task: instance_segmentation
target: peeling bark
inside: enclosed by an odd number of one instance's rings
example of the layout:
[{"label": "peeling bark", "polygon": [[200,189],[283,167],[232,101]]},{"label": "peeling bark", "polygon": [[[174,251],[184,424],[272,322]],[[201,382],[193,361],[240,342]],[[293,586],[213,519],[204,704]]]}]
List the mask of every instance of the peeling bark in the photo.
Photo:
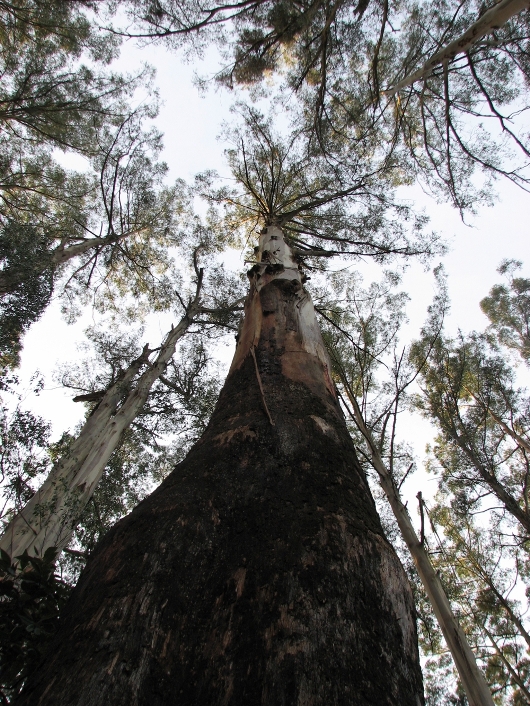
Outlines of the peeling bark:
[{"label": "peeling bark", "polygon": [[19,702],[19,706],[120,706],[241,706],[262,704],[268,706],[420,706],[424,703],[412,595],[404,570],[384,535],[329,375],[329,361],[297,265],[285,251],[281,230],[270,226],[260,240],[262,259],[250,272],[251,287],[233,364],[208,427],[198,443],[155,492],[110,531],[95,550],[67,606],[56,640]]}]

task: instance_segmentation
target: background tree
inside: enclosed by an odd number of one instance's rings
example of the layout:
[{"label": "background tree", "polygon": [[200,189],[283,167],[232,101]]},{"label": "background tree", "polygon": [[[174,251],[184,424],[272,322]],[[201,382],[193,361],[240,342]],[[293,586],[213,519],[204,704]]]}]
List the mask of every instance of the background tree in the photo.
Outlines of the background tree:
[{"label": "background tree", "polygon": [[[457,610],[466,632],[477,646],[477,652],[498,703],[520,704],[528,702],[528,563],[528,398],[526,389],[518,387],[512,350],[517,350],[526,362],[521,323],[524,319],[526,290],[520,277],[519,284],[510,286],[514,279],[513,271],[504,263],[499,270],[509,273],[508,286],[496,285],[482,303],[483,310],[492,314],[492,325],[486,334],[473,333],[452,339],[440,335],[421,373],[422,392],[415,404],[436,425],[439,433],[431,450],[430,470],[438,475],[438,493],[430,509],[423,502],[426,528],[432,527],[428,541],[432,559]],[[431,669],[438,671],[441,650],[431,628],[429,632],[436,656]],[[415,345],[414,357],[424,359],[425,340]]]},{"label": "background tree", "polygon": [[515,276],[517,271],[523,264],[518,261],[503,261],[498,269],[499,273],[506,276],[507,284],[494,286],[487,297],[481,301],[481,308],[490,320],[490,329],[500,344],[518,353],[524,361],[528,363],[530,339],[529,327],[530,305],[529,298],[530,282],[528,278]]},{"label": "background tree", "polygon": [[[160,184],[165,168],[155,160],[160,149],[160,136],[144,124],[157,113],[156,95],[148,87],[153,72],[146,67],[133,76],[119,76],[106,68],[118,53],[119,42],[111,38],[104,39],[93,23],[94,2],[5,2],[0,9],[0,63],[3,79],[0,94],[0,142],[3,146],[0,167],[0,290],[2,297],[2,361],[16,366],[23,331],[44,311],[52,293],[54,280],[67,261],[91,250],[93,265],[97,248],[99,263],[107,256],[107,264],[120,259],[116,250],[111,258],[110,250],[128,236],[135,239],[140,268],[143,252],[138,235],[141,228],[171,227],[176,194]],[[76,172],[61,167],[63,156],[74,153],[87,159],[87,169]],[[135,110],[129,105],[138,90],[143,90],[144,106]],[[136,247],[131,243],[129,257]]]},{"label": "background tree", "polygon": [[528,536],[530,525],[528,514],[528,475],[526,453],[527,402],[522,393],[515,388],[513,372],[500,356],[488,352],[486,339],[477,335],[455,342],[440,340],[422,374],[423,401],[419,403],[429,418],[435,419],[442,436],[438,438],[436,454],[445,470],[443,480],[457,492],[470,511],[480,507],[485,497],[490,497],[505,516],[515,522],[514,531],[523,538]]},{"label": "background tree", "polygon": [[[399,330],[405,318],[403,303],[404,294],[394,293],[395,275],[378,284],[374,283],[368,290],[363,290],[357,282],[351,284],[343,274],[334,279],[335,301],[330,298],[330,288],[326,293],[326,311],[319,310],[326,322],[326,337],[342,404],[353,427],[352,431],[368,472],[374,470],[380,485],[379,496],[383,490],[383,517],[388,514],[387,502],[394,516],[386,517],[387,531],[399,548],[406,565],[413,563],[413,574],[420,587],[420,594],[425,593],[451,655],[470,704],[494,704],[485,679],[478,666],[472,649],[448,599],[447,594],[424,546],[424,527],[417,533],[400,492],[402,485],[410,476],[415,464],[411,451],[397,436],[398,420],[406,407],[410,389],[419,372],[408,360],[407,350],[397,350]],[[439,268],[437,274],[440,290],[429,310],[429,322],[424,328],[424,337],[434,343],[439,335],[447,307],[447,294]],[[381,380],[381,368],[386,368],[387,380]]]},{"label": "background tree", "polygon": [[[111,456],[121,442],[122,436],[140,413],[145,419],[147,412],[143,409],[148,399],[156,407],[153,395],[161,402],[160,381],[164,387],[174,386],[173,392],[179,392],[178,371],[172,366],[174,381],[165,375],[179,340],[205,315],[199,326],[214,325],[224,318],[227,323],[238,306],[237,299],[216,316],[217,302],[223,295],[222,290],[213,294],[203,290],[204,272],[197,264],[198,252],[213,253],[218,244],[218,239],[196,220],[188,224],[187,242],[182,238],[181,255],[194,246],[192,258],[195,283],[190,292],[174,293],[175,298],[181,302],[180,322],[169,330],[159,347],[151,350],[147,344],[134,358],[124,353],[124,344],[119,344],[111,351],[105,350],[111,366],[111,375],[100,381],[103,387],[75,399],[96,403],[79,434],[67,445],[42,484],[24,506],[14,516],[10,517],[0,541],[3,549],[9,556],[16,557],[26,552],[40,556],[52,547],[58,552],[67,546],[86,505],[90,501]],[[152,418],[166,412],[166,418],[157,420],[160,427],[175,421],[167,418],[167,413],[172,404],[170,395],[169,407],[152,414],[151,431],[155,434],[156,422]],[[214,272],[214,283],[218,283],[220,271]],[[202,300],[214,305],[203,309]],[[131,346],[126,344],[125,348],[130,351]]]},{"label": "background tree", "polygon": [[[430,379],[427,398],[440,407],[446,397],[454,399],[456,392],[440,392],[449,373],[455,369],[441,326],[448,301],[442,297],[432,311],[420,345],[413,347],[412,359],[397,338],[404,318],[403,294],[392,289],[400,282],[394,275],[364,290],[360,282],[339,271],[329,279],[317,302],[344,407],[354,424],[351,430],[368,474],[374,467],[386,493],[372,486],[385,527],[415,583],[416,604],[419,612],[420,644],[427,660],[425,670],[428,704],[455,704],[464,698],[461,686],[456,689],[445,643],[434,619],[432,601],[426,597],[424,576],[422,586],[398,533],[399,516],[408,511],[398,495],[406,482],[410,490],[416,462],[410,446],[403,439],[400,420],[414,401],[414,381],[419,376]],[[517,523],[479,487],[470,472],[454,460],[463,456],[459,447],[452,453],[439,437],[431,467],[438,474],[442,466],[441,486],[434,506],[429,507],[419,492],[418,497],[421,524],[417,536],[412,528],[412,544],[416,540],[440,577],[445,592],[489,683],[496,703],[527,703],[528,642],[527,605],[523,592],[527,582],[527,537],[517,529]],[[524,463],[516,463],[525,454],[526,434],[523,420],[526,408],[525,392],[514,387],[514,373],[506,348],[500,348],[493,338],[475,335],[466,349],[465,390],[461,395],[460,414],[466,414],[466,429],[473,427],[473,440],[482,441],[482,454],[494,449],[498,456],[490,461],[499,480],[512,490],[518,487],[524,492]],[[508,311],[524,312],[524,287],[514,288],[506,304]],[[446,351],[445,365],[435,367],[441,347]],[[521,330],[521,314],[514,324],[515,331]],[[388,498],[398,522],[390,512],[384,496]],[[517,305],[518,290],[523,291],[523,300]],[[449,424],[450,414],[448,410],[443,425]],[[414,557],[417,549],[406,542]],[[505,340],[520,342],[518,335]],[[389,478],[393,488],[384,487]],[[498,425],[497,437],[491,426]],[[490,297],[502,287],[494,287]],[[484,384],[488,372],[490,385]]]},{"label": "background tree", "polygon": [[[84,508],[66,503],[67,516],[49,517],[49,512],[58,510],[65,497],[77,497],[64,472],[80,466],[80,457],[74,453],[86,432],[81,427],[50,445],[48,424],[32,415],[21,411],[11,420],[6,418],[1,444],[3,464],[5,494],[2,518],[5,524],[26,506],[47,476],[62,466],[64,482],[57,485],[52,504],[36,506],[36,517],[29,516],[29,524],[47,529],[41,556],[34,556],[38,538],[30,534],[26,552],[11,561],[9,555],[3,551],[0,584],[5,590],[5,603],[2,615],[6,650],[0,654],[0,683],[3,696],[9,703],[17,695],[40,659],[55,631],[58,612],[98,540],[123,516],[159,484],[204,429],[217,396],[219,381],[204,344],[211,338],[216,338],[220,330],[236,330],[237,307],[218,306],[237,295],[240,284],[223,275],[222,269],[212,267],[201,291],[204,308],[187,329],[190,340],[180,345],[177,354],[162,371],[153,366],[159,376],[152,384],[143,405],[136,399],[137,414],[123,431],[110,458],[97,458],[101,468],[101,477]],[[148,372],[153,378],[153,368],[142,371],[128,385],[124,379],[138,361],[145,363],[141,330],[134,336],[118,327],[116,318],[111,327],[105,326],[89,331],[92,356],[61,372],[61,384],[79,393],[75,399],[87,405],[87,423],[101,415],[99,407],[109,396],[105,391],[114,392],[116,408],[114,417],[119,424],[124,404],[143,392]],[[58,520],[69,546],[58,558],[56,546],[46,549],[46,540],[56,532],[52,524]],[[30,583],[21,582],[18,572],[28,572],[28,561],[34,569]],[[167,356],[167,346],[157,352]],[[72,527],[67,527],[73,514],[75,522]]]}]

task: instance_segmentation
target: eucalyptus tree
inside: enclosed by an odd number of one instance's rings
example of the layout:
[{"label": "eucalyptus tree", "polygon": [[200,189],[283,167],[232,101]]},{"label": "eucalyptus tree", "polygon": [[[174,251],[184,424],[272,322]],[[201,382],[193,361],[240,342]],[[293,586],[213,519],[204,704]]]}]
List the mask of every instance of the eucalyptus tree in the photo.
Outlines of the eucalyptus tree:
[{"label": "eucalyptus tree", "polygon": [[441,575],[466,631],[478,648],[477,654],[499,703],[526,703],[528,699],[529,629],[527,617],[529,528],[528,507],[529,470],[528,465],[528,392],[517,385],[514,351],[527,363],[525,333],[527,280],[514,274],[520,263],[503,263],[499,271],[508,274],[508,286],[496,285],[481,304],[493,323],[485,333],[460,334],[452,339],[442,334],[432,347],[421,339],[415,346],[413,358],[425,360],[426,344],[431,352],[420,373],[422,391],[416,401],[417,408],[437,426],[438,434],[430,451],[429,469],[438,475],[438,493],[430,510],[422,503],[432,529],[429,542],[432,561]]},{"label": "eucalyptus tree", "polygon": [[494,334],[499,344],[519,354],[523,361],[528,364],[530,356],[530,279],[523,277],[517,276],[517,272],[522,266],[521,261],[504,260],[497,271],[506,277],[507,283],[493,286],[488,296],[483,299],[480,304],[482,310],[490,320],[489,330]]},{"label": "eucalyptus tree", "polygon": [[[68,545],[85,507],[91,499],[111,456],[121,443],[124,434],[133,422],[138,426],[138,415],[146,416],[145,406],[149,399],[152,407],[154,396],[161,400],[159,386],[161,380],[168,386],[179,387],[165,374],[168,367],[178,376],[170,364],[178,342],[195,324],[201,328],[229,324],[238,306],[237,297],[231,302],[226,302],[226,297],[234,293],[233,283],[224,278],[225,291],[218,285],[222,274],[218,268],[213,270],[213,283],[208,279],[204,291],[204,273],[197,260],[200,252],[207,256],[213,253],[218,246],[218,239],[188,211],[180,233],[179,259],[189,252],[193,265],[195,284],[188,296],[185,285],[181,293],[173,287],[173,299],[180,309],[180,321],[168,331],[159,347],[152,349],[147,344],[133,356],[123,355],[123,345],[115,344],[111,356],[111,376],[99,382],[104,387],[81,396],[80,401],[97,402],[79,433],[63,450],[62,454],[57,458],[46,479],[22,507],[15,507],[0,539],[0,546],[10,557],[17,557],[26,552],[41,556],[52,547],[58,552]],[[133,210],[123,197],[119,206],[128,214]],[[157,414],[152,413],[162,426],[163,411],[159,409]],[[155,293],[155,308],[160,306],[161,297]],[[137,209],[143,208],[141,199]]]},{"label": "eucalyptus tree", "polygon": [[55,289],[62,293],[66,308],[74,308],[89,297],[98,308],[112,307],[114,302],[128,293],[152,306],[167,307],[169,302],[171,259],[169,247],[178,246],[182,215],[191,202],[188,190],[183,181],[168,187],[164,182],[168,167],[157,159],[161,146],[161,135],[143,124],[152,111],[143,109],[131,114],[119,125],[102,129],[97,138],[97,156],[92,161],[93,169],[83,174],[71,174],[63,183],[62,202],[52,209],[46,199],[41,201],[42,212],[37,216],[33,210],[22,223],[14,214],[5,220],[0,233],[2,268],[0,275],[1,306],[3,326],[2,350],[5,358],[16,362],[23,332],[44,310]]},{"label": "eucalyptus tree", "polygon": [[[484,669],[490,687],[498,702],[514,704],[527,703],[529,698],[528,682],[530,646],[527,615],[528,601],[520,587],[528,583],[527,554],[524,549],[507,541],[501,528],[494,521],[488,526],[471,514],[459,512],[459,507],[441,494],[428,512],[429,522],[435,530],[429,533],[429,547],[434,565],[441,576],[469,639],[477,646],[477,656]],[[434,663],[439,662],[441,650],[433,655]]]},{"label": "eucalyptus tree", "polygon": [[[94,12],[101,6],[96,3],[29,0],[2,3],[0,9],[0,67],[3,79],[0,91],[0,140],[2,156],[0,160],[0,291],[2,295],[2,365],[16,365],[23,333],[41,314],[52,296],[54,279],[69,258],[81,255],[89,249],[98,248],[100,262],[127,234],[133,236],[141,200],[145,214],[144,228],[150,216],[157,220],[172,208],[169,189],[160,190],[162,165],[156,163],[158,137],[139,126],[157,112],[157,98],[151,87],[152,71],[146,67],[130,77],[111,72],[108,65],[118,56],[119,40],[103,36],[94,22]],[[64,156],[73,153],[86,159],[86,169],[75,172],[62,167]],[[129,213],[117,211],[115,197],[121,197]],[[134,111],[129,103],[143,99],[143,107]],[[90,243],[85,242],[92,234],[97,238]]]},{"label": "eucalyptus tree", "polygon": [[[157,485],[163,480],[197,440],[205,429],[218,395],[220,384],[217,367],[213,364],[204,333],[195,325],[196,333],[190,332],[180,343],[165,371],[153,385],[146,402],[123,435],[119,444],[106,466],[103,477],[80,518],[67,551],[62,557],[63,564],[82,565],[101,537],[122,517],[129,512]],[[92,360],[93,370],[88,360],[82,365],[64,370],[61,378],[64,386],[85,394],[78,394],[74,399],[87,405],[91,412],[102,395],[101,383],[112,377],[114,366],[126,352],[129,357],[138,346],[138,339],[130,340],[125,350],[126,336],[117,337],[101,330],[93,333],[96,357]]]},{"label": "eucalyptus tree", "polygon": [[[317,325],[304,271],[326,261],[332,254],[388,260],[405,255],[429,256],[438,243],[411,218],[409,231],[395,224],[392,214],[404,208],[390,198],[390,186],[374,175],[369,160],[342,169],[311,151],[303,133],[282,143],[266,120],[250,112],[245,133],[234,134],[242,149],[230,155],[236,186],[218,189],[209,175],[200,180],[201,189],[213,202],[226,204],[226,231],[246,239],[253,229],[260,228],[259,244],[249,241],[250,287],[231,369],[205,433],[157,490],[107,534],[91,555],[45,662],[21,697],[21,702],[86,703],[173,703],[176,693],[183,703],[293,702],[310,699],[329,702],[422,704],[423,698],[411,592],[399,560],[384,535],[331,381],[331,365]],[[91,686],[98,679],[97,696]]]},{"label": "eucalyptus tree", "polygon": [[512,532],[526,542],[530,529],[530,519],[528,503],[528,401],[523,391],[516,389],[513,368],[498,352],[492,351],[485,336],[474,334],[454,340],[440,338],[422,372],[423,395],[418,402],[419,406],[428,417],[434,420],[439,431],[435,453],[442,470],[441,485],[459,497],[459,502],[466,504],[470,513],[477,512],[488,497],[512,527]]},{"label": "eucalyptus tree", "polygon": [[[400,490],[415,468],[415,459],[409,447],[399,439],[399,419],[410,404],[410,389],[419,373],[418,367],[410,364],[406,347],[399,351],[399,332],[405,318],[406,294],[395,292],[396,276],[388,276],[380,283],[375,283],[366,291],[356,282],[351,282],[341,273],[334,277],[332,298],[328,289],[318,310],[325,320],[325,336],[342,405],[352,426],[351,430],[365,467],[376,472],[383,494],[392,512],[385,527],[395,547],[400,547],[400,535],[405,546],[401,553],[406,565],[413,561],[413,575],[419,579],[419,595],[425,593],[451,655],[470,704],[494,704],[485,676],[478,667],[475,655],[424,544],[424,524],[417,533]],[[437,275],[441,290],[430,307],[428,321],[423,330],[424,338],[434,344],[439,334],[447,308],[447,295],[439,269]]]},{"label": "eucalyptus tree", "polygon": [[97,407],[87,420],[79,435],[68,447],[65,454],[53,467],[42,485],[7,525],[0,541],[2,549],[10,556],[17,557],[29,551],[39,556],[44,554],[49,547],[60,551],[70,542],[72,534],[86,505],[90,500],[112,454],[120,442],[123,433],[137,415],[146,400],[152,385],[164,371],[167,363],[175,351],[176,343],[186,331],[199,309],[199,297],[202,282],[199,278],[195,298],[191,300],[179,324],[169,332],[152,361],[148,357],[154,352],[146,345],[141,355],[130,363],[104,393]]}]

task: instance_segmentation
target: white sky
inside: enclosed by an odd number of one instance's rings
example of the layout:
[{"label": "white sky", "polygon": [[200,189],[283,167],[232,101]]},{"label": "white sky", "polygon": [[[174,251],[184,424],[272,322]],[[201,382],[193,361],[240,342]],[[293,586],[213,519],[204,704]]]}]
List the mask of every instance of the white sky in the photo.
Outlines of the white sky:
[{"label": "white sky", "polygon": [[[447,205],[438,205],[418,188],[407,190],[407,197],[425,209],[431,220],[431,227],[450,241],[451,251],[443,260],[447,272],[452,309],[446,328],[452,334],[460,327],[465,331],[484,328],[487,322],[479,307],[479,302],[500,278],[495,269],[503,258],[521,259],[526,265],[523,271],[530,275],[529,207],[530,196],[505,181],[499,181],[498,186],[499,199],[494,208],[482,209],[470,227],[463,225],[457,212]],[[170,168],[170,180],[180,177],[190,181],[199,170],[212,169],[227,173],[223,155],[224,146],[217,138],[222,121],[230,118],[229,109],[235,97],[224,90],[200,95],[192,83],[194,67],[183,63],[176,55],[156,46],[140,50],[130,43],[124,47],[117,69],[132,71],[145,61],[157,67],[156,81],[164,103],[156,124],[165,135],[165,148],[163,156]],[[83,414],[83,407],[71,401],[72,394],[55,388],[51,374],[58,364],[76,360],[76,342],[83,339],[83,329],[93,321],[90,311],[74,326],[67,326],[61,317],[58,304],[54,304],[25,337],[20,376],[25,385],[37,368],[46,378],[45,389],[38,398],[28,392],[25,404],[54,423],[54,436],[59,436],[64,429],[72,428]],[[433,275],[414,263],[405,275],[404,288],[411,294],[408,334],[413,338],[419,330],[434,292]],[[406,433],[420,455],[432,433],[424,421],[415,419],[408,422]],[[151,322],[148,341],[153,346],[167,329],[167,317],[162,321],[155,318]],[[419,480],[413,482],[409,492],[417,492]],[[205,73],[204,67],[199,65],[199,72]],[[367,266],[368,277],[373,269]]]}]

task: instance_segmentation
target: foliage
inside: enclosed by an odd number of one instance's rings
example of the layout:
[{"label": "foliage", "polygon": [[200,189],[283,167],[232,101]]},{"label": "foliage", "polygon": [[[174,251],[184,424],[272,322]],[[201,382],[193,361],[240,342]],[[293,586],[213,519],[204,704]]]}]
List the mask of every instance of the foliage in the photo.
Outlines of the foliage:
[{"label": "foliage", "polygon": [[482,300],[480,304],[482,310],[490,320],[490,329],[495,335],[500,344],[512,350],[516,351],[527,364],[530,362],[530,279],[515,276],[516,271],[522,266],[522,262],[505,260],[498,269],[499,273],[506,276],[508,280],[507,285],[497,285],[492,288],[489,295]]},{"label": "foliage", "polygon": [[0,468],[3,497],[3,504],[1,509],[0,518],[4,522],[9,519],[11,513],[20,509],[35,492],[35,480],[48,470],[50,460],[47,452],[51,433],[50,424],[40,417],[27,410],[22,409],[20,402],[11,413],[3,403],[0,409]]},{"label": "foliage", "polygon": [[0,232],[0,265],[3,273],[10,268],[17,267],[24,273],[20,281],[10,292],[5,294],[0,301],[0,370],[18,366],[22,335],[41,315],[49,302],[53,286],[53,271],[51,267],[41,270],[42,265],[50,262],[49,244],[36,233],[33,227],[7,220]]},{"label": "foliage", "polygon": [[[399,119],[405,144],[415,165],[416,173],[432,184],[436,183],[461,211],[471,207],[474,201],[488,198],[489,181],[501,174],[527,190],[529,146],[521,118],[528,109],[529,66],[528,62],[529,14],[524,10],[471,46],[468,50],[426,72],[422,79],[400,92],[384,108],[385,112],[395,111]],[[485,6],[473,0],[465,3],[411,3],[402,25],[403,36],[399,43],[394,42],[396,57],[387,79],[389,87],[424,62],[442,46],[457,38],[483,14]],[[482,187],[478,187],[473,175],[477,165],[487,177]]]},{"label": "foliage", "polygon": [[[375,141],[379,146],[386,145],[395,153],[403,179],[419,179],[442,199],[449,198],[462,213],[491,198],[492,180],[501,175],[528,189],[530,146],[522,118],[528,109],[529,66],[528,61],[528,10],[523,10],[460,53],[426,70],[417,81],[397,91],[393,89],[400,80],[418,70],[442,47],[459,38],[485,12],[485,6],[475,0],[430,2],[409,0],[399,2],[354,0],[291,2],[287,0],[250,0],[234,5],[222,2],[205,7],[195,1],[160,0],[154,5],[143,0],[131,0],[127,5],[132,24],[117,33],[180,47],[184,44],[196,48],[216,40],[226,63],[216,77],[229,86],[265,86],[264,79],[278,73],[286,91],[286,102],[291,103],[293,91],[300,100],[294,122],[302,121],[326,154],[336,154]],[[476,178],[478,168],[484,176],[481,184]]]},{"label": "foliage", "polygon": [[[17,366],[23,332],[44,310],[65,264],[75,259],[77,264],[69,270],[67,282],[70,298],[102,285],[102,281],[114,277],[113,286],[125,290],[129,281],[131,291],[145,296],[154,289],[153,278],[162,277],[169,266],[164,252],[169,238],[173,236],[182,188],[161,185],[167,167],[156,159],[161,149],[160,134],[144,125],[157,113],[157,97],[151,86],[152,71],[146,66],[134,76],[119,76],[105,68],[117,55],[119,40],[102,36],[93,20],[98,3],[29,0],[3,3],[0,9],[0,66],[3,78],[0,98],[0,284],[3,330],[0,351],[2,365]],[[61,167],[62,157],[75,152],[86,157],[86,169],[76,172]],[[141,107],[132,110],[128,103],[140,89],[145,92]],[[158,269],[146,268],[156,258],[159,262]]]},{"label": "foliage", "polygon": [[201,194],[212,203],[225,206],[224,228],[230,233],[240,232],[242,241],[247,244],[257,226],[276,224],[282,227],[295,254],[302,262],[331,257],[335,255],[359,257],[365,255],[381,263],[399,257],[414,256],[426,259],[443,249],[438,237],[425,231],[427,217],[416,214],[406,205],[393,198],[393,189],[385,168],[360,151],[350,153],[347,163],[332,160],[318,150],[303,131],[294,131],[286,139],[275,129],[273,121],[251,108],[241,108],[242,124],[227,130],[227,137],[232,144],[227,154],[235,183],[235,187],[216,187],[215,175],[208,173],[199,176],[197,181]]},{"label": "foliage", "polygon": [[41,557],[30,557],[26,554],[17,557],[18,565],[14,564],[11,559],[4,551],[0,549],[0,693],[3,703],[10,703],[21,690],[28,676],[42,658],[56,629],[60,609],[64,605],[71,589],[55,572],[55,550],[50,549]]},{"label": "foliage", "polygon": [[[516,348],[525,362],[524,337],[519,336],[524,318],[526,291],[524,286],[507,288],[498,284],[492,289],[482,308],[491,315],[492,324],[488,333],[459,334],[455,339],[440,334],[420,372],[422,392],[415,400],[416,406],[437,428],[439,433],[430,451],[429,470],[438,476],[438,492],[432,507],[422,506],[432,533],[425,536],[433,562],[443,578],[447,592],[483,665],[497,704],[523,704],[529,701],[530,637],[527,620],[529,567],[528,462],[528,392],[518,386],[510,349]],[[431,628],[421,631],[422,641],[434,645],[432,669],[443,668],[443,654]],[[414,345],[412,359],[425,358],[425,339]]]},{"label": "foliage", "polygon": [[[3,78],[0,102],[2,109],[0,116],[4,141],[8,136],[15,138],[17,146],[46,144],[75,150],[87,154],[92,153],[92,142],[101,124],[123,116],[123,103],[119,102],[135,82],[111,73],[98,72],[96,67],[106,66],[116,57],[118,41],[101,36],[85,11],[96,6],[90,2],[69,2],[34,0],[2,2],[1,13],[0,58]],[[89,59],[94,69],[78,62]]]}]

